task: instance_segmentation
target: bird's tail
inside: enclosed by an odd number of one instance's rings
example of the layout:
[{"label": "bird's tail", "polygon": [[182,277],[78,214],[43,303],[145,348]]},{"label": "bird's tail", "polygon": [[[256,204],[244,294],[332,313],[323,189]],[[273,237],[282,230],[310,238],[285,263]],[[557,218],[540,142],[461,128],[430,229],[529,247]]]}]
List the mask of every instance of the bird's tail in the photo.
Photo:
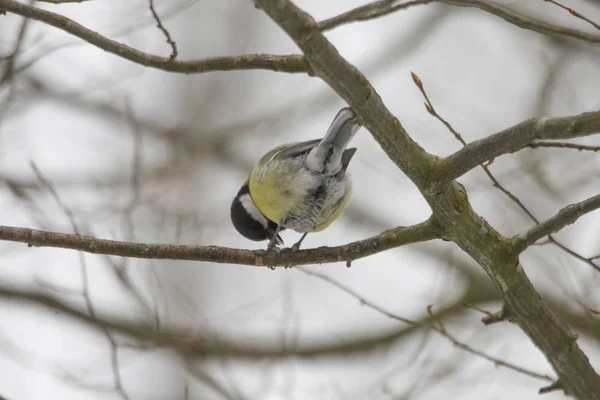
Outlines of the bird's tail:
[{"label": "bird's tail", "polygon": [[338,173],[344,166],[343,157],[344,151],[360,127],[350,122],[357,116],[350,108],[343,108],[338,112],[321,142],[309,152],[306,162],[308,168],[314,171],[331,175]]}]

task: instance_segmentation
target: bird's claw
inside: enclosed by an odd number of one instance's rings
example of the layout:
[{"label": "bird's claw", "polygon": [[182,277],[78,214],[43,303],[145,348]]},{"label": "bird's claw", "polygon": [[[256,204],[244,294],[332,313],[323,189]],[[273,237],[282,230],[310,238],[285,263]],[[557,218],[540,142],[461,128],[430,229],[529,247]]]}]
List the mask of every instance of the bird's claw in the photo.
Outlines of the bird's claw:
[{"label": "bird's claw", "polygon": [[280,254],[282,249],[278,247],[274,244],[273,245],[269,244],[267,247],[267,251],[273,251],[277,254]]}]

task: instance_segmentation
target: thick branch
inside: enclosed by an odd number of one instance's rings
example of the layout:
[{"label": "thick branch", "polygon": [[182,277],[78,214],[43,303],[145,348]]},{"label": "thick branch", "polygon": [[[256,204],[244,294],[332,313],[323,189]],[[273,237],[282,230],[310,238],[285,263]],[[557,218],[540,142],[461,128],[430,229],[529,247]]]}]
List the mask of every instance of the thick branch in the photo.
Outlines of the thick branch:
[{"label": "thick branch", "polygon": [[378,94],[363,74],[341,57],[337,50],[323,35],[317,23],[307,14],[288,1],[255,0],[256,6],[263,8],[268,15],[279,24],[302,50],[314,75],[322,79],[329,85],[350,105],[390,158],[394,162],[414,181],[426,181],[434,158],[426,152],[410,138],[399,121],[387,108]]},{"label": "thick branch", "polygon": [[529,246],[538,240],[546,236],[558,231],[567,226],[575,222],[578,218],[599,208],[600,208],[600,195],[597,195],[581,202],[569,205],[561,210],[554,216],[546,221],[539,224],[527,231],[515,237],[515,244],[519,251],[523,251]]},{"label": "thick branch", "polygon": [[42,22],[71,34],[101,49],[138,64],[166,71],[181,73],[201,73],[213,71],[246,70],[270,70],[279,72],[298,73],[305,73],[309,71],[306,61],[302,55],[285,55],[251,54],[227,57],[212,57],[199,60],[179,61],[146,53],[105,37],[85,27],[70,19],[59,14],[23,4],[13,0],[0,0],[0,9],[11,13]]},{"label": "thick branch", "polygon": [[398,227],[371,238],[336,247],[323,247],[314,249],[293,251],[283,250],[279,255],[275,252],[263,250],[244,250],[214,246],[195,246],[164,244],[150,244],[114,241],[74,234],[67,234],[4,226],[0,226],[0,240],[26,243],[31,246],[44,247],[53,247],[77,250],[90,253],[149,259],[161,259],[207,261],[216,263],[239,264],[261,267],[302,265],[319,263],[348,262],[407,244],[435,239],[440,237],[431,219],[422,223],[408,227]]},{"label": "thick branch", "polygon": [[[519,264],[511,241],[504,238],[471,209],[465,189],[455,182],[431,176],[438,167],[438,161],[411,140],[400,123],[389,112],[366,78],[343,59],[332,45],[323,36],[314,20],[288,0],[255,0],[256,5],[263,9],[296,43],[302,50],[315,75],[322,79],[347,101],[387,154],[419,188],[432,208],[436,222],[443,231],[445,238],[453,241],[481,265],[503,294],[507,305],[521,328],[542,351],[556,371],[567,390],[582,399],[600,400],[600,379],[566,327],[550,311],[544,303]],[[484,160],[477,160],[473,166],[480,164]],[[452,171],[448,168],[442,171]]]},{"label": "thick branch", "polygon": [[438,165],[440,177],[450,180],[457,178],[481,164],[502,155],[518,151],[530,145],[533,141],[541,139],[566,139],[580,137],[600,133],[600,112],[596,111],[569,117],[531,119],[503,131],[470,143],[460,150],[440,161]]}]

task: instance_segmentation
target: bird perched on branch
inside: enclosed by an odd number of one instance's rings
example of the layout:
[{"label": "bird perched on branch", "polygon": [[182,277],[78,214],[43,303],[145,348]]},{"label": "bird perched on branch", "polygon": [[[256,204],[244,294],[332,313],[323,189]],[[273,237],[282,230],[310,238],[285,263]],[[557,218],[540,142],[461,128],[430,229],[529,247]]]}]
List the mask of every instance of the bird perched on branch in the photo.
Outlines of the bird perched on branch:
[{"label": "bird perched on branch", "polygon": [[326,228],[339,217],[349,201],[351,194],[351,182],[346,170],[357,148],[346,148],[360,127],[354,123],[355,113],[349,108],[343,108],[337,113],[324,138],[279,146],[265,154],[255,165],[248,180],[241,188],[231,204],[231,219],[236,230],[246,238],[256,241],[269,240],[267,250],[272,250],[284,243],[278,233],[285,229],[291,229],[303,234],[300,240],[292,246],[292,250],[297,250],[308,233],[321,231]]}]

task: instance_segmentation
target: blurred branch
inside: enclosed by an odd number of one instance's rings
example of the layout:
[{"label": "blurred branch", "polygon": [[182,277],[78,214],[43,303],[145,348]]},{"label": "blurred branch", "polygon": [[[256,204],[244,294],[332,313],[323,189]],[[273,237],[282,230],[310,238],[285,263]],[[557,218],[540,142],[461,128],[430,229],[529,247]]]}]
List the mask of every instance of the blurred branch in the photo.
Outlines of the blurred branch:
[{"label": "blurred branch", "polygon": [[[340,342],[311,342],[299,347],[283,349],[280,342],[263,340],[259,342],[235,337],[232,342],[219,336],[214,338],[181,329],[171,330],[167,326],[163,326],[160,331],[153,329],[152,324],[119,317],[93,317],[73,305],[62,301],[51,295],[20,289],[10,286],[0,284],[0,299],[18,302],[19,306],[27,306],[32,305],[44,307],[59,315],[98,329],[109,329],[136,341],[139,348],[168,348],[179,352],[187,357],[228,356],[243,358],[299,356],[307,358],[312,357],[321,357],[371,351],[383,345],[390,345],[400,338],[405,337],[419,329],[417,325],[406,326],[388,333],[377,332],[367,335],[356,332],[352,340]],[[474,303],[498,300],[498,292],[491,290],[488,284],[474,280],[462,299]],[[465,310],[459,300],[442,308],[438,315],[455,315]],[[417,320],[421,324],[426,324],[432,321],[427,315]]]},{"label": "blurred branch", "polygon": [[[131,400],[123,387],[122,382],[118,359],[118,344],[109,331],[105,326],[101,326],[101,331],[108,340],[110,347],[110,356],[114,379],[114,384],[115,390],[123,400]],[[40,181],[42,186],[46,187],[59,207],[67,217],[75,234],[79,236],[81,231],[75,219],[74,213],[72,211],[61,198],[51,183],[41,172],[35,164],[31,162],[31,166],[38,180]],[[93,321],[97,319],[97,314],[89,292],[88,274],[86,261],[83,253],[79,253],[79,259],[82,283],[82,294],[87,311]]]},{"label": "blurred branch", "polygon": [[[160,331],[154,330],[152,324],[119,317],[93,317],[72,304],[64,302],[52,295],[21,289],[11,286],[0,284],[0,299],[18,302],[19,306],[37,306],[46,308],[56,314],[98,329],[107,328],[137,341],[140,348],[167,348],[172,349],[188,357],[200,357],[204,359],[209,356],[246,358],[295,356],[304,358],[338,356],[359,352],[368,352],[381,349],[381,345],[390,345],[421,328],[416,325],[408,325],[388,333],[378,332],[374,335],[356,334],[353,340],[333,343],[325,342],[313,342],[297,348],[282,349],[279,342],[262,340],[258,342],[243,340],[228,341],[219,337],[213,338],[182,330],[171,330],[163,326]],[[466,302],[470,304],[487,303],[501,300],[501,293],[493,288],[488,280],[469,274],[471,279],[468,289],[463,296],[452,303],[443,306],[436,314],[436,318],[456,316],[467,310],[461,303]],[[556,314],[570,325],[600,342],[600,319],[589,320],[573,311],[560,299],[553,301],[551,294],[543,294]],[[416,321],[422,326],[433,322],[430,316],[425,315]]]},{"label": "blurred branch", "polygon": [[529,246],[538,240],[557,231],[574,222],[582,216],[599,208],[600,208],[600,194],[583,201],[567,206],[561,210],[554,216],[546,221],[539,224],[527,231],[515,237],[515,246],[521,250],[525,250]]},{"label": "blurred branch", "polygon": [[163,33],[166,38],[166,42],[170,45],[171,49],[172,50],[167,62],[171,62],[177,57],[178,53],[177,45],[172,39],[170,33],[163,25],[159,16],[155,10],[154,5],[154,0],[149,0],[149,8],[153,17],[155,20],[159,29]]},{"label": "blurred branch", "polygon": [[543,34],[550,35],[568,37],[585,41],[591,43],[600,44],[600,36],[593,35],[580,31],[557,26],[540,21],[534,20],[516,13],[491,1],[485,0],[439,0],[444,3],[461,7],[473,7],[492,14],[505,20],[506,21],[523,29],[530,30]]},{"label": "blurred branch", "polygon": [[[441,320],[436,318],[431,311],[432,306],[428,306],[428,313],[431,317],[432,323],[425,324],[399,316],[369,301],[348,287],[325,275],[303,269],[297,269],[308,275],[316,277],[329,283],[358,300],[362,304],[389,318],[411,325],[415,325],[421,328],[431,329],[447,339],[455,346],[467,352],[491,362],[498,366],[502,366],[531,377],[547,381],[552,381],[551,377],[531,371],[513,364],[496,358],[474,349],[465,343],[458,340],[447,331]],[[437,327],[434,323],[438,323]]]},{"label": "blurred branch", "polygon": [[[556,380],[551,384],[545,387],[543,387],[539,389],[538,394],[546,394],[555,391],[560,390],[564,390],[560,380]],[[570,394],[566,391],[565,390],[565,395],[569,395]]]},{"label": "blurred branch", "polygon": [[530,119],[503,131],[470,143],[458,151],[440,161],[438,167],[442,178],[450,180],[457,178],[486,161],[491,160],[501,155],[518,151],[541,139],[565,139],[585,136],[600,133],[600,112],[596,111],[567,117]]},{"label": "blurred branch", "polygon": [[279,72],[298,73],[309,73],[309,67],[302,55],[287,55],[251,54],[227,57],[215,57],[198,60],[178,61],[146,53],[105,37],[91,30],[64,16],[35,7],[22,4],[14,0],[0,0],[0,10],[4,11],[42,22],[71,34],[101,49],[138,64],[166,71],[181,73],[200,73],[214,71],[245,70],[270,70]]},{"label": "blurred branch", "polygon": [[194,246],[163,244],[151,244],[124,242],[101,239],[89,236],[51,232],[22,228],[0,226],[0,240],[26,243],[30,246],[43,247],[53,247],[77,250],[90,253],[149,259],[161,259],[207,261],[218,263],[241,264],[261,267],[290,266],[319,263],[349,262],[407,244],[431,240],[439,238],[439,232],[431,219],[422,223],[408,227],[399,227],[389,230],[371,238],[336,247],[322,247],[314,249],[293,251],[285,249],[279,253],[263,250],[245,250],[214,246]]},{"label": "blurred branch", "polygon": [[49,3],[53,4],[57,4],[76,3],[81,3],[90,1],[92,0],[36,0],[39,2]]},{"label": "blurred branch", "polygon": [[4,70],[0,79],[0,86],[11,80],[13,76],[14,72],[14,68],[15,62],[23,44],[26,33],[30,24],[30,19],[24,18],[20,25],[16,40],[12,50],[7,56],[3,57],[0,61],[6,61],[6,64]]},{"label": "blurred branch", "polygon": [[[318,24],[319,28],[324,31],[331,30],[345,24],[361,21],[365,21],[381,17],[413,6],[424,5],[437,2],[460,7],[465,7],[476,8],[501,18],[510,23],[524,29],[534,31],[541,34],[572,38],[595,44],[600,44],[600,37],[584,32],[554,25],[532,19],[514,12],[507,8],[499,5],[487,0],[413,0],[402,3],[401,0],[380,0],[361,6],[339,15],[323,21]],[[586,19],[590,23],[597,27],[596,24]]]}]

